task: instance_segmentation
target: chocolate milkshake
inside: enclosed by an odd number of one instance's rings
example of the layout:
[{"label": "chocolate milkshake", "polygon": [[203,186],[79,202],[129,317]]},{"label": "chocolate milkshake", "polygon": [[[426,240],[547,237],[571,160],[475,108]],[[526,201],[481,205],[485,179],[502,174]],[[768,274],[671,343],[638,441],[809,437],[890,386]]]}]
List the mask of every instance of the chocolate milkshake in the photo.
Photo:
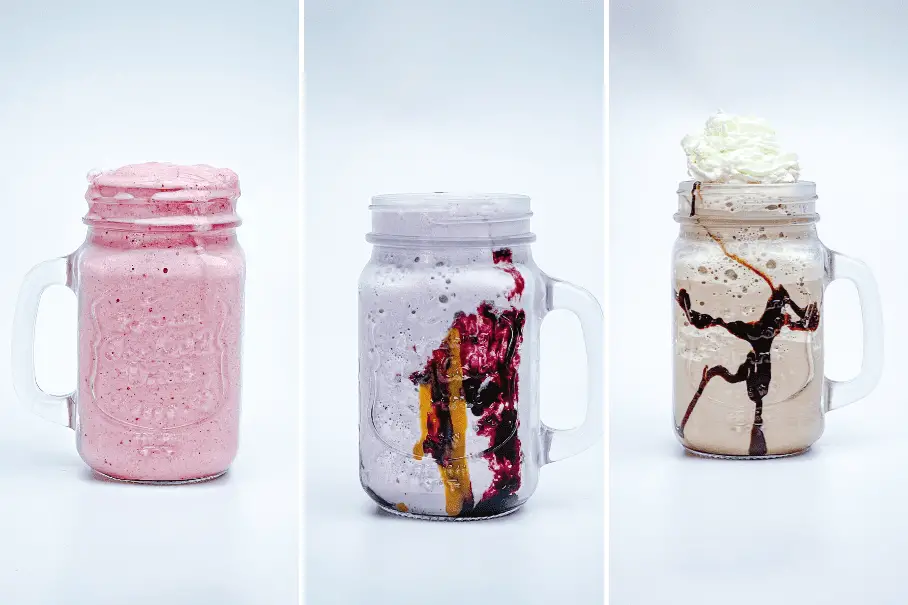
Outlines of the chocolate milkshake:
[{"label": "chocolate milkshake", "polygon": [[676,433],[685,447],[698,453],[734,457],[767,457],[789,455],[805,450],[821,436],[824,427],[823,324],[823,291],[828,282],[829,253],[816,236],[815,184],[800,181],[797,156],[781,151],[772,129],[762,120],[719,114],[710,118],[703,135],[686,137],[682,144],[688,156],[689,173],[696,179],[680,184],[677,220],[681,225],[673,256],[674,375],[674,416]]}]

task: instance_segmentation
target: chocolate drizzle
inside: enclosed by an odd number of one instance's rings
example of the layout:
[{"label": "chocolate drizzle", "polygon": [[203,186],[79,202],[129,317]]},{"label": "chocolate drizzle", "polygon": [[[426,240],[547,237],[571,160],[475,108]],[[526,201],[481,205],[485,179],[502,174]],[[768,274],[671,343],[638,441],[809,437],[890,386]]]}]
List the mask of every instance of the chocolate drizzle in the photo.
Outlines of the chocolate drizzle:
[{"label": "chocolate drizzle", "polygon": [[[419,459],[428,454],[437,462],[445,488],[447,513],[451,516],[489,516],[504,512],[516,506],[520,484],[521,444],[516,432],[519,424],[517,409],[519,354],[525,322],[525,312],[519,308],[496,309],[491,302],[482,302],[474,314],[457,313],[444,341],[432,353],[423,370],[412,374],[410,380],[419,386],[422,436],[414,447],[414,455]],[[491,483],[475,505],[467,463],[469,459],[465,451],[466,435],[466,409],[476,418],[476,434],[489,439],[489,446],[482,455],[493,475]],[[493,252],[494,263],[511,265],[502,269],[515,277],[515,286],[508,298],[520,296],[525,282],[512,263],[510,250],[504,249]]]},{"label": "chocolate drizzle", "polygon": [[[722,366],[704,367],[700,383],[679,425],[676,429],[680,437],[684,438],[684,429],[698,401],[710,380],[719,377],[731,384],[745,382],[748,396],[755,406],[755,410],[748,455],[753,456],[765,456],[767,452],[762,419],[763,399],[768,392],[771,379],[771,348],[774,340],[786,326],[793,331],[817,331],[820,320],[820,312],[817,303],[810,303],[804,308],[795,303],[783,285],[775,286],[769,276],[739,256],[728,251],[720,239],[707,230],[708,235],[719,245],[726,256],[744,266],[766,281],[772,291],[760,319],[751,322],[729,321],[693,310],[689,293],[683,288],[679,290],[675,297],[689,323],[698,329],[721,327],[736,337],[747,342],[752,347],[745,360],[734,373]],[[699,183],[695,183],[692,193],[692,216],[696,193],[699,189]],[[786,311],[786,307],[791,309],[798,319],[795,319]]]},{"label": "chocolate drizzle", "polygon": [[697,181],[693,183],[691,194],[691,206],[690,217],[694,217],[696,213],[696,194],[700,192],[701,182]]}]

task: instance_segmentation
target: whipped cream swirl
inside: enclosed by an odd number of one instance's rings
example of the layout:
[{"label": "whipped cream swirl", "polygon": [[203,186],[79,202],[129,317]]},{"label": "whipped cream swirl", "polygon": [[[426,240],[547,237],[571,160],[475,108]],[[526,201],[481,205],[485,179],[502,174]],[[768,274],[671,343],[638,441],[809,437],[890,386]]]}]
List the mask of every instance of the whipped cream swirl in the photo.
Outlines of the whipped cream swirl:
[{"label": "whipped cream swirl", "polygon": [[775,130],[762,119],[728,114],[721,111],[709,117],[702,134],[688,135],[682,139],[681,144],[687,156],[688,171],[690,176],[702,182],[715,183],[789,183],[798,181],[800,170],[797,154],[782,150],[777,141]]}]

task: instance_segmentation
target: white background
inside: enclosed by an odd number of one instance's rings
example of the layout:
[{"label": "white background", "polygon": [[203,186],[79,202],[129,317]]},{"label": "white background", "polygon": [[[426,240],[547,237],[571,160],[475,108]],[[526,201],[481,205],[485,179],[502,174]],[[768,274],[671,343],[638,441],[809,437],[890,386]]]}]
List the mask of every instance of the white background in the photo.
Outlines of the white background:
[{"label": "white background", "polygon": [[[371,252],[364,238],[370,224],[368,205],[373,194],[416,191],[504,191],[531,195],[533,207],[534,254],[541,269],[585,287],[603,300],[604,251],[603,157],[603,8],[600,2],[577,0],[537,3],[514,0],[401,0],[368,3],[349,0],[309,0],[305,10],[306,116],[306,173],[305,466],[306,602],[315,604],[446,605],[503,601],[531,605],[561,601],[585,605],[603,602],[603,446],[543,469],[537,492],[519,512],[502,520],[467,523],[422,522],[381,514],[359,486],[357,447],[357,279]],[[565,429],[580,422],[585,404],[583,349],[578,321],[563,311],[550,317],[542,327],[542,418]]]},{"label": "white background", "polygon": [[[298,12],[296,0],[251,3],[217,1],[85,2],[0,0],[0,198],[7,227],[0,241],[0,559],[0,602],[5,604],[262,605],[295,603],[298,587],[298,301]],[[227,476],[209,484],[156,488],[95,481],[77,455],[73,432],[39,419],[17,402],[9,378],[9,330],[20,280],[32,264],[76,250],[83,238],[87,170],[150,160],[232,167],[241,177],[239,236],[248,258],[243,404],[240,452]],[[38,332],[37,368],[41,384],[58,394],[71,390],[76,382],[75,298],[62,287],[45,295]]]},{"label": "white background", "polygon": [[[620,0],[611,2],[610,81],[611,335],[611,596],[613,605],[664,603],[705,605],[786,603],[879,605],[908,602],[904,573],[908,535],[908,440],[904,437],[908,411],[904,386],[908,325],[900,318],[907,289],[902,246],[905,240],[905,161],[908,156],[908,79],[908,7],[898,1],[791,1]],[[776,127],[783,144],[800,154],[803,179],[818,183],[819,235],[827,246],[866,261],[874,270],[883,300],[887,359],[883,380],[871,397],[828,416],[826,434],[808,454],[798,458],[757,462],[712,461],[685,456],[671,432],[670,252],[678,227],[672,220],[678,182],[687,177],[680,137],[702,128],[708,114],[718,110],[764,116]],[[860,365],[861,335],[858,300],[851,285],[835,284],[829,289],[825,312],[828,374],[837,379],[850,378]]]}]

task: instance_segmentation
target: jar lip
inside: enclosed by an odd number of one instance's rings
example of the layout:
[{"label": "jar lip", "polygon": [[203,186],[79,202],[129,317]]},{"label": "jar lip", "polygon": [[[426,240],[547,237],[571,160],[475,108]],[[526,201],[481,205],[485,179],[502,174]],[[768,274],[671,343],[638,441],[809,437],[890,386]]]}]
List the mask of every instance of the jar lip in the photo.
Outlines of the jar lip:
[{"label": "jar lip", "polygon": [[815,216],[817,196],[815,183],[808,181],[799,181],[791,183],[717,183],[689,180],[680,182],[677,192],[678,198],[677,216],[693,219],[713,219],[724,218],[738,220],[788,220]]},{"label": "jar lip", "polygon": [[447,192],[432,192],[430,193],[395,193],[374,195],[371,199],[370,209],[374,211],[389,210],[400,212],[428,210],[435,210],[459,207],[494,209],[504,213],[509,212],[530,212],[530,197],[526,195],[505,193],[469,193]]},{"label": "jar lip", "polygon": [[397,239],[397,244],[410,245],[417,243],[422,246],[426,240],[434,240],[443,245],[487,245],[491,242],[502,241],[520,241],[533,237],[530,231],[530,220],[532,216],[529,196],[517,194],[436,192],[438,193],[406,193],[375,195],[370,206],[372,217],[372,230],[367,239],[373,243],[388,242]]},{"label": "jar lip", "polygon": [[202,232],[237,227],[241,222],[235,211],[240,192],[238,176],[233,171],[204,164],[184,165],[154,162],[140,164],[132,164],[108,171],[93,170],[86,175],[89,185],[85,195],[89,207],[82,221],[90,226],[113,230],[156,232]]},{"label": "jar lip", "polygon": [[695,184],[699,183],[700,193],[718,195],[760,195],[777,198],[783,198],[789,201],[803,202],[818,199],[816,192],[816,183],[811,181],[800,181],[785,183],[731,183],[698,181],[691,179],[680,182],[676,194],[690,194]]}]

